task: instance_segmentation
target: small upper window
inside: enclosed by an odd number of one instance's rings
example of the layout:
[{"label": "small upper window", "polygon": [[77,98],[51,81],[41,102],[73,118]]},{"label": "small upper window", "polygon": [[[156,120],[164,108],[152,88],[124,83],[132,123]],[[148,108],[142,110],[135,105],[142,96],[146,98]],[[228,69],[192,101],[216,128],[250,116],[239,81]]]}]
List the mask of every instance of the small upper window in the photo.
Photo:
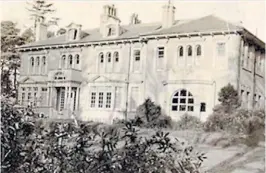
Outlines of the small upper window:
[{"label": "small upper window", "polygon": [[79,64],[79,55],[77,53],[75,57],[76,57],[76,64]]},{"label": "small upper window", "polygon": [[179,57],[183,57],[183,52],[184,54],[183,50],[183,46],[180,46],[178,49],[178,55]]},{"label": "small upper window", "polygon": [[119,62],[119,53],[118,52],[114,52],[114,56],[115,62]]},{"label": "small upper window", "polygon": [[107,61],[110,62],[111,62],[111,53],[109,51],[107,54]]},{"label": "small upper window", "polygon": [[100,63],[104,63],[104,54],[102,52],[99,54],[100,62]]},{"label": "small upper window", "polygon": [[115,35],[115,29],[113,27],[109,27],[111,28],[108,28],[108,36],[112,36]]},{"label": "small upper window", "polygon": [[43,65],[46,65],[46,57],[44,56],[42,57]]},{"label": "small upper window", "polygon": [[34,59],[35,58],[31,57],[31,66],[34,66]]},{"label": "small upper window", "polygon": [[192,46],[189,45],[187,48],[187,54],[188,56],[192,56]]},{"label": "small upper window", "polygon": [[217,43],[217,52],[218,56],[225,56],[225,43]]},{"label": "small upper window", "polygon": [[196,54],[197,56],[201,56],[202,52],[201,46],[199,45],[197,45],[196,48]]},{"label": "small upper window", "polygon": [[158,47],[157,52],[158,50],[158,58],[164,58],[164,47]]},{"label": "small upper window", "polygon": [[72,55],[69,55],[69,65],[72,65],[73,61],[73,59]]},{"label": "small upper window", "polygon": [[40,64],[40,58],[38,57],[36,59],[37,63],[36,63],[38,67]]},{"label": "small upper window", "polygon": [[140,50],[135,50],[134,53],[134,60],[136,61],[140,61]]}]

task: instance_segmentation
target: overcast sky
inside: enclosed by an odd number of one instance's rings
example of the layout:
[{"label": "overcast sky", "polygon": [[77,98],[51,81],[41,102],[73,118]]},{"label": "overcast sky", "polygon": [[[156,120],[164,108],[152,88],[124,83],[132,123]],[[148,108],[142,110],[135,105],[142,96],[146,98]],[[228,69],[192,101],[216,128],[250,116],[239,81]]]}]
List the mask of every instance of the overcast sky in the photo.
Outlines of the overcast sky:
[{"label": "overcast sky", "polygon": [[[108,4],[114,4],[118,10],[118,16],[121,20],[123,25],[129,23],[130,15],[134,12],[138,14],[141,21],[144,23],[161,21],[162,5],[168,2],[165,0],[152,0],[133,1],[125,0],[116,1],[88,0],[53,0],[54,6],[57,10],[54,16],[61,18],[59,25],[64,27],[73,21],[78,24],[82,24],[83,28],[92,28],[99,27],[99,23],[100,15],[102,12],[103,5]],[[266,11],[265,4],[265,0],[243,0],[233,1],[229,0],[211,1],[204,1],[200,0],[196,1],[188,0],[172,0],[172,2],[176,8],[175,19],[189,19],[202,17],[211,14],[215,14],[218,16],[233,22],[238,22],[241,20],[246,28],[263,40],[266,41],[266,29],[265,25],[266,21],[265,12]],[[25,7],[27,7],[26,0],[1,0],[1,20],[11,20],[18,23],[19,28],[30,26],[32,23],[29,19],[29,14]]]}]

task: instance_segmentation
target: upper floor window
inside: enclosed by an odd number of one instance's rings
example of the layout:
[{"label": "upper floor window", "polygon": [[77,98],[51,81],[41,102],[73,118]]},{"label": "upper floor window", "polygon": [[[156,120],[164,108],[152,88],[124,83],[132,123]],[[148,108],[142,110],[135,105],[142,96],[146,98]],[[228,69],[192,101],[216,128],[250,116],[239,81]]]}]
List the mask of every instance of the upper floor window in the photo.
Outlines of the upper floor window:
[{"label": "upper floor window", "polygon": [[64,68],[66,64],[66,57],[67,56],[63,55],[61,61],[61,68]]},{"label": "upper floor window", "polygon": [[189,45],[187,48],[187,54],[188,56],[192,56],[192,46]]},{"label": "upper floor window", "polygon": [[46,65],[46,57],[44,56],[42,57],[43,65]]},{"label": "upper floor window", "polygon": [[157,51],[158,53],[158,58],[164,58],[164,47],[158,47]]},{"label": "upper floor window", "polygon": [[202,49],[200,45],[197,45],[196,48],[196,54],[197,56],[201,56],[202,52]]},{"label": "upper floor window", "polygon": [[183,57],[184,53],[183,46],[180,46],[178,49],[178,55],[179,57]]},{"label": "upper floor window", "polygon": [[225,56],[225,50],[226,52],[225,47],[225,43],[217,43],[217,55],[220,56]]},{"label": "upper floor window", "polygon": [[104,54],[102,52],[99,54],[100,62],[100,63],[104,63]]},{"label": "upper floor window", "polygon": [[37,64],[36,62],[37,66],[41,65],[40,64],[40,58],[38,56],[36,59]]},{"label": "upper floor window", "polygon": [[111,53],[109,51],[107,54],[107,62],[111,62]]},{"label": "upper floor window", "polygon": [[31,57],[31,65],[33,68],[34,64],[34,59],[35,58]]},{"label": "upper floor window", "polygon": [[136,61],[140,61],[140,50],[135,50],[134,53],[134,60]]},{"label": "upper floor window", "polygon": [[71,68],[73,63],[73,59],[72,55],[69,55],[68,59],[69,57],[69,64]]},{"label": "upper floor window", "polygon": [[69,32],[69,37],[71,40],[75,40],[77,37],[77,31],[78,33],[77,29],[70,29]]},{"label": "upper floor window", "polygon": [[112,36],[115,35],[115,29],[113,27],[109,27],[108,30],[108,36]]},{"label": "upper floor window", "polygon": [[119,53],[118,52],[114,52],[114,58],[115,62],[119,62]]},{"label": "upper floor window", "polygon": [[140,50],[134,50],[133,54],[134,52],[133,57],[134,55],[133,64],[133,71],[140,71]]},{"label": "upper floor window", "polygon": [[79,55],[77,53],[75,56],[77,66],[78,65],[80,60],[79,59]]}]

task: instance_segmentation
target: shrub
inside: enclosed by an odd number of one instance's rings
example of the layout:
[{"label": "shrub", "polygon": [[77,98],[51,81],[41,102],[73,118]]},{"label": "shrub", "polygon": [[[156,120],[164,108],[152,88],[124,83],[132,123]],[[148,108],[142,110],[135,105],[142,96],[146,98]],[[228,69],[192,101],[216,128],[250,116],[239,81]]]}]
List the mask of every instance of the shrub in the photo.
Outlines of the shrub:
[{"label": "shrub", "polygon": [[148,99],[145,100],[144,103],[137,108],[137,111],[135,119],[131,121],[135,124],[134,125],[150,128],[171,128],[172,126],[172,121],[170,117],[163,114],[159,105],[157,105],[148,98]]},{"label": "shrub", "polygon": [[237,90],[235,90],[233,86],[229,83],[228,85],[222,88],[221,89],[218,95],[219,96],[218,99],[221,103],[226,109],[225,108],[225,112],[229,112],[239,107],[240,105],[240,103]]},{"label": "shrub", "polygon": [[188,114],[183,114],[185,115],[182,115],[180,120],[175,123],[175,127],[178,129],[182,130],[189,129],[198,129],[202,127],[202,123],[199,118]]}]

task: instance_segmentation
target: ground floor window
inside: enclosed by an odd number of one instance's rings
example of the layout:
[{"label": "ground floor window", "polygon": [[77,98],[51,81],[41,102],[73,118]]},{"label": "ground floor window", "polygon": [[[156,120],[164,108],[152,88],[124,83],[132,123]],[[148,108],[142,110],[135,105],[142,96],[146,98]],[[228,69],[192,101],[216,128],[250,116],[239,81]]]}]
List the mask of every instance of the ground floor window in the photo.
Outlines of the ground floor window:
[{"label": "ground floor window", "polygon": [[113,95],[111,87],[91,87],[90,90],[90,108],[96,108],[105,109],[109,109],[113,107],[112,105],[113,103]]},{"label": "ground floor window", "polygon": [[194,110],[194,99],[192,94],[188,91],[184,89],[177,91],[172,98],[171,104],[171,110],[174,111],[184,112],[188,111],[189,112],[193,112]]}]

